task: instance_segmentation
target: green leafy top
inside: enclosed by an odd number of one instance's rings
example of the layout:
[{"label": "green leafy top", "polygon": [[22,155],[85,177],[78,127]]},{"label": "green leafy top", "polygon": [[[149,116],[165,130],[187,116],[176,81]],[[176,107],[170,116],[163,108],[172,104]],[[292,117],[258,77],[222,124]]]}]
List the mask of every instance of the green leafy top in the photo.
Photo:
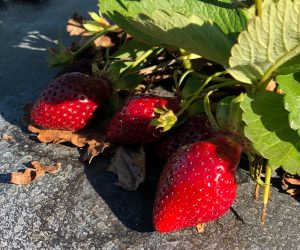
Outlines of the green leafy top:
[{"label": "green leafy top", "polygon": [[[276,5],[273,1],[268,1],[264,4],[262,17],[257,17],[249,23],[247,31],[242,31],[238,39],[238,43],[232,49],[231,53],[232,55],[229,61],[230,67],[230,73],[239,81],[247,83],[256,83],[260,81],[263,82],[270,78],[275,71],[280,69],[281,66],[285,66],[286,70],[294,68],[289,61],[300,54],[300,1],[280,0]],[[299,58],[292,64],[299,64]]]},{"label": "green leafy top", "polygon": [[210,1],[186,0],[147,0],[139,1],[121,0],[117,1],[105,0],[101,0],[99,5],[102,12],[105,14],[114,22],[136,38],[156,45],[170,45],[184,49],[212,60],[226,66],[228,64],[229,52],[235,41],[238,34],[245,28],[247,20],[243,12],[233,7],[230,0],[214,0]]}]

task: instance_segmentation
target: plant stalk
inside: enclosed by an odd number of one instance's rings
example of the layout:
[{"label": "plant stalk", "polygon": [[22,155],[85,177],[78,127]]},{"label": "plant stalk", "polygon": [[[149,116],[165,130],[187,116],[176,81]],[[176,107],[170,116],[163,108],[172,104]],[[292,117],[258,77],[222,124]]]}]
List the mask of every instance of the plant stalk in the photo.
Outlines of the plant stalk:
[{"label": "plant stalk", "polygon": [[[231,79],[230,78],[222,77],[216,77],[211,81],[217,82],[221,82],[219,83],[231,81]],[[209,76],[193,71],[195,72],[192,74],[194,74],[198,77],[203,80],[206,80]],[[237,81],[235,80],[234,80],[232,81]]]},{"label": "plant stalk", "polygon": [[[231,80],[226,82],[215,84],[212,86],[206,88],[203,92],[204,93],[206,93],[213,90],[217,90],[221,88],[230,87],[238,84],[242,84],[236,80]],[[189,98],[193,96],[193,94],[192,94],[188,96],[186,97]]]},{"label": "plant stalk", "polygon": [[261,217],[261,224],[265,224],[266,211],[267,205],[269,199],[270,189],[271,178],[272,170],[268,163],[266,164],[265,177],[265,182],[263,196],[263,205]]},{"label": "plant stalk", "polygon": [[[258,182],[256,182],[255,186],[255,190],[253,196],[253,197],[257,202],[258,200],[260,186]],[[262,165],[259,165],[258,178],[260,178],[262,173]]]},{"label": "plant stalk", "polygon": [[126,72],[127,72],[133,69],[137,66],[142,62],[149,56],[154,52],[157,47],[153,47],[147,51],[141,56],[134,61],[123,73],[124,75],[125,73]]},{"label": "plant stalk", "polygon": [[262,0],[255,0],[256,15],[257,16],[261,18],[262,14]]},{"label": "plant stalk", "polygon": [[218,124],[211,111],[210,101],[209,99],[209,95],[213,93],[213,91],[209,91],[211,92],[208,92],[206,96],[204,98],[204,109],[210,123],[212,127],[215,131],[219,131],[220,129],[220,128]]},{"label": "plant stalk", "polygon": [[190,99],[186,102],[184,106],[176,115],[178,117],[184,113],[184,111],[186,111],[193,101],[197,99],[197,98],[203,90],[210,82],[213,79],[218,76],[225,74],[227,74],[227,71],[222,71],[224,72],[218,72],[212,75],[206,79],[206,80],[201,86]]}]

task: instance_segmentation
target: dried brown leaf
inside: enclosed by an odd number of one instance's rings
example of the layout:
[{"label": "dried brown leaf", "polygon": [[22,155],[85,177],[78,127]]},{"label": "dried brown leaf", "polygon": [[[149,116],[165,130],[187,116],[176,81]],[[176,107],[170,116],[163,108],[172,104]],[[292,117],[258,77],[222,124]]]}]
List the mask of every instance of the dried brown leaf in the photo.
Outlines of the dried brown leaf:
[{"label": "dried brown leaf", "polygon": [[286,190],[286,192],[292,196],[294,196],[298,194],[300,194],[300,189],[291,188],[291,189]]},{"label": "dried brown leaf", "polygon": [[66,28],[67,32],[71,35],[69,36],[90,36],[90,33],[86,31],[82,24],[83,21],[84,20],[76,15],[74,15],[70,20],[69,18]]},{"label": "dried brown leaf", "polygon": [[49,173],[53,174],[58,172],[61,168],[61,163],[57,163],[53,165],[49,166],[43,165],[40,162],[36,161],[31,162],[33,168],[28,168],[23,172],[15,172],[11,173],[11,178],[10,182],[14,184],[23,185],[29,184],[41,177],[47,173]]},{"label": "dried brown leaf", "polygon": [[205,224],[203,223],[201,224],[196,225],[196,229],[199,234],[203,234],[205,231]]},{"label": "dried brown leaf", "polygon": [[118,181],[116,184],[127,190],[136,190],[138,187],[145,179],[146,154],[145,153],[142,146],[135,149],[123,146],[117,147],[117,149],[108,170],[118,175]]},{"label": "dried brown leaf", "polygon": [[105,47],[103,48],[113,47],[115,45],[112,41],[112,39],[108,36],[102,35],[104,36],[101,36],[94,41],[94,43],[96,46],[97,47]]},{"label": "dried brown leaf", "polygon": [[79,132],[71,131],[56,130],[46,129],[39,129],[31,125],[27,127],[30,132],[38,134],[37,138],[42,142],[49,143],[51,142],[57,144],[68,142],[72,143],[74,146],[81,147],[88,146],[86,153],[83,157],[83,160],[91,162],[93,158],[104,151],[109,145],[105,140],[105,136],[100,132],[93,130],[77,131]]},{"label": "dried brown leaf", "polygon": [[13,139],[13,136],[12,136],[8,134],[5,133],[1,135],[0,139],[4,141],[9,141]]},{"label": "dried brown leaf", "polygon": [[291,174],[284,174],[282,178],[282,182],[284,186],[285,191],[289,194],[293,196],[299,194],[300,192],[300,180],[299,176],[289,175]]},{"label": "dried brown leaf", "polygon": [[286,182],[292,185],[300,185],[300,179],[298,179],[290,177],[286,177],[284,178]]}]

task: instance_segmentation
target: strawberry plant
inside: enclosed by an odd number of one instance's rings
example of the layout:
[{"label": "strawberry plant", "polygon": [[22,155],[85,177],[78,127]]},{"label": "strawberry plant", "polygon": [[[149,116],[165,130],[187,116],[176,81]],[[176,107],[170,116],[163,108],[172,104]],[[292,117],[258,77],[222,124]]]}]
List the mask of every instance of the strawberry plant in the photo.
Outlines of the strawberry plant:
[{"label": "strawberry plant", "polygon": [[[263,1],[256,1],[256,4],[248,8],[243,8],[239,4],[234,5],[228,0],[206,2],[193,0],[183,1],[125,1],[109,1],[103,0],[99,5],[102,12],[111,20],[136,38],[148,43],[162,46],[175,46],[208,59],[217,64],[222,65],[225,70],[234,80],[226,83],[200,87],[201,91],[186,101],[184,108],[194,102],[199,94],[207,88],[215,89],[232,84],[245,86],[235,117],[239,115],[243,122],[239,131],[251,143],[250,158],[262,157],[267,160],[266,168],[264,204],[267,201],[270,173],[280,167],[290,174],[300,174],[299,101],[299,94],[300,88],[298,75],[299,67],[300,39],[299,28],[300,2],[296,0]],[[273,91],[267,91],[266,87],[270,81],[275,81],[276,85]]]},{"label": "strawberry plant", "polygon": [[[51,50],[52,56],[49,61],[52,66],[86,60],[93,64],[93,72],[110,80],[114,91],[106,111],[111,118],[105,131],[107,139],[114,144],[145,144],[152,143],[163,137],[159,147],[159,153],[167,162],[160,178],[154,212],[154,226],[158,231],[167,232],[213,220],[224,214],[231,207],[236,194],[235,171],[240,159],[241,151],[248,157],[250,174],[257,184],[264,187],[262,220],[264,224],[272,173],[281,167],[289,175],[300,175],[300,22],[300,0],[256,0],[255,4],[247,5],[242,1],[220,0],[205,1],[193,0],[143,0],[139,1],[125,0],[100,0],[98,13],[88,13],[92,19],[76,23],[76,30],[70,28],[70,33],[83,35],[85,39],[69,50],[61,45],[59,51]],[[47,99],[56,99],[66,95],[61,93],[56,98],[55,82],[38,100],[32,112],[32,120],[46,128],[50,128],[50,117],[71,114],[47,107]],[[151,94],[152,89],[167,85],[173,97],[167,98]],[[92,91],[91,100],[94,109],[102,103],[103,92]],[[78,129],[87,123],[90,117],[80,118],[82,124],[76,128],[55,122],[53,129]],[[81,93],[77,93],[76,86],[71,86],[70,91],[80,97]],[[63,89],[63,81],[57,88]],[[207,182],[208,176],[214,181]]]}]

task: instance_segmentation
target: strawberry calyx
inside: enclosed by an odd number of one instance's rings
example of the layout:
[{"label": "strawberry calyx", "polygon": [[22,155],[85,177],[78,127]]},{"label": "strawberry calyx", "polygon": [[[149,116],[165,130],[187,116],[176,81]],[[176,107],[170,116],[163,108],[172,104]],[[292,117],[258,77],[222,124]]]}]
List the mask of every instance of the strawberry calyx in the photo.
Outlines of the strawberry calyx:
[{"label": "strawberry calyx", "polygon": [[160,115],[159,116],[159,117],[152,119],[149,125],[151,126],[155,126],[156,129],[162,128],[163,132],[165,132],[169,130],[174,126],[177,121],[177,118],[173,111],[174,110],[169,109],[165,106],[162,106],[162,108],[154,108],[154,112]]}]

